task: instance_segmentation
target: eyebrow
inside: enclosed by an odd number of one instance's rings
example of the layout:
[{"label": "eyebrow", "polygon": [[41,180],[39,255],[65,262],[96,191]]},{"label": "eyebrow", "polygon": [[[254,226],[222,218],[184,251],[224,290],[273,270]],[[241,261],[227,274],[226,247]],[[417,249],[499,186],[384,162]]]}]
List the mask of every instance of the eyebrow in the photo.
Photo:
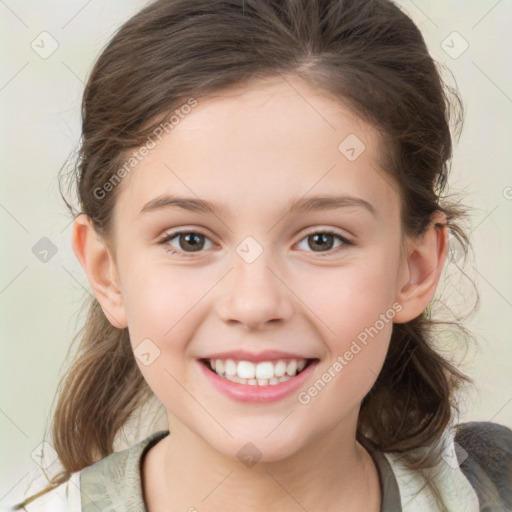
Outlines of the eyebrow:
[{"label": "eyebrow", "polygon": [[[344,207],[351,207],[355,206],[364,208],[377,218],[378,214],[374,206],[364,199],[348,195],[337,196],[321,195],[321,196],[304,197],[292,200],[287,206],[286,210],[290,213],[307,212],[312,211],[336,209]],[[215,202],[197,198],[184,197],[173,195],[160,195],[146,203],[139,213],[145,213],[168,208],[175,207],[181,208],[185,210],[196,212],[210,213],[215,215],[218,213],[228,213],[227,209],[222,205]]]}]

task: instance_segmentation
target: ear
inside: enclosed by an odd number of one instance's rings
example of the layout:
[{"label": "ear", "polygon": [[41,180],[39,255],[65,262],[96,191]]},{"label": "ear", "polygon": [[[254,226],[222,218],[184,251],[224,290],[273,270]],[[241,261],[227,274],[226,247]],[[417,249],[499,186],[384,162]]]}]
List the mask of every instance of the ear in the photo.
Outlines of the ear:
[{"label": "ear", "polygon": [[445,214],[438,210],[422,235],[416,239],[409,240],[408,246],[403,264],[396,301],[402,305],[402,309],[394,317],[394,323],[404,323],[417,317],[426,309],[436,290],[442,270],[448,251],[448,231]]},{"label": "ear", "polygon": [[72,246],[75,254],[86,274],[91,287],[107,318],[113,326],[121,329],[127,326],[125,310],[122,299],[116,266],[113,256],[104,241],[97,234],[89,217],[81,212],[74,220],[72,231]]}]

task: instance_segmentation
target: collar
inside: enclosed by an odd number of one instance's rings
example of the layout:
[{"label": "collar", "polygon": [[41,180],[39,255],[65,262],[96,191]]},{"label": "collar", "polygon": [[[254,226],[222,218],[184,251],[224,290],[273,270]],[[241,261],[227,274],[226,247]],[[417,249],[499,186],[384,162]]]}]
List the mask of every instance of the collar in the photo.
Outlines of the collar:
[{"label": "collar", "polygon": [[[80,487],[82,507],[82,512],[113,511],[121,510],[125,512],[145,512],[146,510],[142,494],[141,473],[141,466],[144,455],[154,445],[169,434],[169,430],[162,430],[154,433],[125,450],[113,453],[82,470],[80,480]],[[390,463],[381,451],[367,449],[377,466],[382,492],[382,503],[380,512],[402,512],[399,487]]]}]

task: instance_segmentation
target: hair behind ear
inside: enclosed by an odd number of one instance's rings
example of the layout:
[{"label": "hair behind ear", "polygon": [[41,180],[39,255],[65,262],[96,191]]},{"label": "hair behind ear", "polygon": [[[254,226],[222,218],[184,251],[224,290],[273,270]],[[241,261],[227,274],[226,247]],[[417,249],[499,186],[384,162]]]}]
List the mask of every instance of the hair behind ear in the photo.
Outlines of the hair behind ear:
[{"label": "hair behind ear", "polygon": [[47,487],[16,505],[14,509],[20,509],[40,496],[68,480],[73,472],[79,471],[114,452],[114,443],[116,435],[136,409],[154,396],[137,366],[131,346],[127,327],[119,330],[109,322],[96,298],[91,295],[86,298],[84,306],[89,312],[83,327],[76,335],[73,341],[80,340],[76,355],[73,359],[73,363],[59,382],[57,391],[58,401],[53,414],[50,443],[56,452],[64,469],[51,478]]},{"label": "hair behind ear", "polygon": [[[453,410],[457,404],[454,394],[465,382],[472,382],[469,378],[433,349],[428,342],[425,332],[429,321],[424,314],[404,324],[394,324],[389,349],[382,369],[374,385],[363,401],[358,424],[358,432],[368,432],[370,438],[381,451],[403,453],[411,451],[419,447],[433,444],[449,424]],[[431,453],[430,458],[433,462],[439,454]]]},{"label": "hair behind ear", "polygon": [[88,297],[89,314],[83,329],[76,335],[82,337],[74,363],[59,384],[59,399],[56,406],[52,428],[53,445],[66,471],[70,473],[79,470],[112,453],[115,435],[139,405],[152,396],[152,392],[143,377],[136,363],[131,345],[127,328],[119,329],[113,326],[106,317],[98,301],[93,297]]}]

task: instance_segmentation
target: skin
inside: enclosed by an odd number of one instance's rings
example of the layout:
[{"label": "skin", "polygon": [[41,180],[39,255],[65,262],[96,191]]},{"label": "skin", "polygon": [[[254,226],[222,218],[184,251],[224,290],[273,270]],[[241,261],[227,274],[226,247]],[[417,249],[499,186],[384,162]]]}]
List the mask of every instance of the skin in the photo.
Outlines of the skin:
[{"label": "skin", "polygon": [[[128,327],[133,349],[148,337],[161,354],[147,367],[135,358],[146,380],[167,411],[170,434],[150,449],[142,465],[142,485],[148,510],[250,511],[329,511],[340,510],[379,511],[381,496],[377,470],[368,453],[354,439],[361,400],[372,387],[384,362],[392,330],[391,321],[306,405],[299,403],[296,393],[272,404],[240,403],[215,391],[199,370],[197,359],[214,352],[243,348],[255,352],[276,349],[319,358],[319,364],[302,390],[307,390],[350,346],[357,336],[397,303],[401,308],[392,321],[405,323],[423,312],[435,292],[448,247],[447,228],[432,223],[420,239],[405,238],[400,221],[400,199],[392,179],[380,167],[380,132],[357,117],[342,102],[296,78],[277,78],[225,91],[198,101],[198,105],[124,178],[114,212],[113,237],[109,244],[97,236],[84,213],[75,218],[72,246],[107,317],[115,327]],[[361,206],[288,214],[286,207],[289,199],[321,195],[349,194],[372,203],[376,216]],[[224,208],[215,214],[169,208],[140,214],[145,204],[163,192],[216,201]],[[204,248],[195,253],[180,236],[162,245],[157,241],[176,228],[202,231]],[[356,135],[367,147],[357,159],[351,162],[337,148],[350,133]],[[251,235],[264,251],[250,264],[236,253],[237,246]],[[262,454],[257,464],[247,468],[237,457],[237,452],[250,441]],[[336,232],[354,243],[345,246],[337,237],[317,252],[310,234]],[[434,220],[443,224],[446,219],[440,212]],[[165,249],[183,250],[173,255]]]}]

